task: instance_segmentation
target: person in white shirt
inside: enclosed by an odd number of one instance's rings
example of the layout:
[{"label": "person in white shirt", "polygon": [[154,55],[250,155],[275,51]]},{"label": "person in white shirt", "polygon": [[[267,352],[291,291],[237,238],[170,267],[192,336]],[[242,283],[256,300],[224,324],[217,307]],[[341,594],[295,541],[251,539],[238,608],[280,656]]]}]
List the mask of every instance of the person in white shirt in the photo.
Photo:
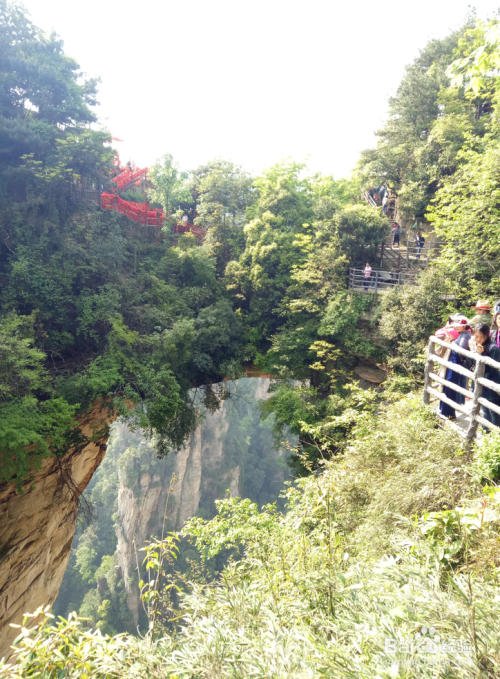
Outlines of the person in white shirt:
[{"label": "person in white shirt", "polygon": [[367,263],[364,270],[364,287],[366,291],[368,288],[371,277],[372,272],[372,268],[369,263]]}]

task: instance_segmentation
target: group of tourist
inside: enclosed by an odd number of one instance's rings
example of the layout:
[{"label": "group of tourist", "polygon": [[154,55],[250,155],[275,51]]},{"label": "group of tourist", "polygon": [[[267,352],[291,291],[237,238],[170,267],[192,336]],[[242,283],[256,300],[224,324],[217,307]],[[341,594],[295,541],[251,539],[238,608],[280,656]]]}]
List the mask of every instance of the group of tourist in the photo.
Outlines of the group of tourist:
[{"label": "group of tourist", "polygon": [[387,215],[388,199],[388,188],[385,186],[379,186],[381,187],[369,189],[369,193],[374,202],[378,204],[378,200],[381,200],[382,204],[382,210],[384,215]]},{"label": "group of tourist", "polygon": [[[488,300],[479,300],[474,308],[476,314],[470,321],[463,314],[455,314],[449,317],[445,326],[436,331],[435,335],[450,344],[500,362],[500,299],[494,304],[493,313]],[[443,394],[450,400],[460,405],[464,405],[467,391],[467,380],[465,376],[446,366],[442,366],[439,375],[447,381],[462,389],[462,393],[455,391],[452,387],[442,386]],[[438,355],[450,363],[470,369],[474,367],[474,359],[463,355],[453,349],[439,346],[435,350]],[[500,427],[500,415],[493,410],[482,405],[480,416],[495,426]],[[500,394],[490,388],[483,386],[482,393],[483,398],[500,407]],[[500,384],[500,370],[486,363],[484,377],[492,382]],[[456,419],[456,412],[454,408],[444,401],[440,401],[439,409],[442,416],[452,420]],[[474,383],[470,388],[474,390]]]},{"label": "group of tourist", "polygon": [[[413,239],[416,247],[416,259],[420,259],[421,251],[425,244],[425,238],[419,230]],[[402,235],[402,230],[398,223],[394,222],[393,226],[392,237],[393,240],[392,245],[393,250],[396,246],[399,250],[400,239],[401,233]],[[409,246],[410,241],[408,241]]]}]

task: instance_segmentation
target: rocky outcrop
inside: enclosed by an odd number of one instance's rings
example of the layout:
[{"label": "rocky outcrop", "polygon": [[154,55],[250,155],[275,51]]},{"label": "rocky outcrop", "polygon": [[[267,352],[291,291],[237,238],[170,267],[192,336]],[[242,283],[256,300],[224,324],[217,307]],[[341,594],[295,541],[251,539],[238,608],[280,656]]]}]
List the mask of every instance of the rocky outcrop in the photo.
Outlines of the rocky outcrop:
[{"label": "rocky outcrop", "polygon": [[10,655],[10,645],[18,632],[9,623],[21,623],[24,612],[32,612],[42,605],[52,604],[56,597],[68,562],[75,528],[79,497],[86,487],[105,454],[107,437],[107,424],[115,417],[99,403],[95,403],[92,409],[80,422],[82,433],[90,439],[97,431],[101,431],[98,440],[71,451],[62,459],[48,458],[19,493],[14,482],[0,485],[0,657]]},{"label": "rocky outcrop", "polygon": [[387,379],[387,372],[374,364],[359,363],[354,369],[355,376],[359,379],[360,385],[363,388],[377,387]]}]

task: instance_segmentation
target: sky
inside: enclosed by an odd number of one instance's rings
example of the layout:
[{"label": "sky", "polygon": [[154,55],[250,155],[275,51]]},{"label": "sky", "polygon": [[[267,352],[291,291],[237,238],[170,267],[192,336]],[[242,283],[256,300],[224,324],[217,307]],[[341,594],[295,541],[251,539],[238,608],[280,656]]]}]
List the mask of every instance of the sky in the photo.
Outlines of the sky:
[{"label": "sky", "polygon": [[[122,163],[132,159],[139,167],[150,166],[165,153],[171,153],[183,169],[189,170],[217,157],[230,160],[256,173],[285,156],[308,163],[310,169],[339,177],[348,176],[363,149],[376,145],[375,133],[387,116],[388,98],[396,92],[406,64],[411,62],[430,39],[443,37],[463,22],[471,0],[388,0],[380,2],[358,0],[168,0],[22,0],[33,21],[46,32],[55,31],[65,41],[65,49],[89,76],[101,77],[99,113],[102,125],[123,141],[116,144]],[[479,18],[490,16],[500,7],[500,0],[477,0],[474,4]]]}]

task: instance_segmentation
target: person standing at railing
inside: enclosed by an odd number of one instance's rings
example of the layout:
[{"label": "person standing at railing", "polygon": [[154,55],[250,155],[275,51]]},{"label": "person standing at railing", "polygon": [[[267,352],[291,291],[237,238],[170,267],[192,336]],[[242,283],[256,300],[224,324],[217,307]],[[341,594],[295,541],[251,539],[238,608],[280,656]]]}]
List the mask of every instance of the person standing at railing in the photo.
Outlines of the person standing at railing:
[{"label": "person standing at railing", "polygon": [[373,274],[372,281],[370,287],[380,287],[380,286],[383,281],[381,272],[379,271],[380,272],[376,272]]},{"label": "person standing at railing", "polygon": [[425,243],[425,239],[422,235],[421,232],[417,232],[417,233],[414,240],[416,244],[417,248],[417,252],[416,259],[420,259],[420,253]]},{"label": "person standing at railing", "polygon": [[[471,329],[468,320],[464,315],[458,313],[449,317],[448,321],[448,325],[459,332],[459,336],[455,341],[456,345],[466,350],[470,350],[470,342],[472,338]],[[470,358],[462,356],[461,358],[463,367],[473,371],[474,361]],[[467,389],[467,378],[463,375],[459,375],[458,386]],[[457,393],[457,402],[462,406],[465,402],[465,396]]]},{"label": "person standing at railing", "polygon": [[395,222],[393,228],[393,243],[392,247],[394,248],[397,244],[398,249],[399,248],[400,236],[402,232],[401,228],[397,222]]},{"label": "person standing at railing", "polygon": [[[470,344],[473,352],[490,358],[495,361],[500,362],[500,348],[491,340],[490,333],[490,326],[484,323],[480,323],[475,327],[473,337]],[[489,422],[500,428],[500,415],[494,411],[482,405],[480,415]],[[481,392],[483,398],[500,407],[500,394],[484,385]],[[500,385],[500,371],[494,367],[486,364],[484,374],[484,378],[496,383]],[[487,428],[483,426],[484,431],[489,431]]]},{"label": "person standing at railing", "polygon": [[[460,387],[460,374],[445,366],[440,372],[440,376],[445,378],[443,379]],[[440,401],[439,410],[441,415],[445,418],[452,420],[456,420],[456,413],[454,408],[445,402]],[[454,344],[461,334],[452,327],[447,327],[443,330],[445,331],[444,340],[450,344]],[[458,365],[462,365],[462,358],[460,354],[449,348],[443,358],[449,362]],[[459,404],[461,395],[456,391],[450,387],[444,385],[443,394],[453,401]]]},{"label": "person standing at railing", "polygon": [[364,286],[365,290],[367,290],[369,285],[372,272],[372,268],[369,263],[366,263],[366,265],[364,271]]}]

